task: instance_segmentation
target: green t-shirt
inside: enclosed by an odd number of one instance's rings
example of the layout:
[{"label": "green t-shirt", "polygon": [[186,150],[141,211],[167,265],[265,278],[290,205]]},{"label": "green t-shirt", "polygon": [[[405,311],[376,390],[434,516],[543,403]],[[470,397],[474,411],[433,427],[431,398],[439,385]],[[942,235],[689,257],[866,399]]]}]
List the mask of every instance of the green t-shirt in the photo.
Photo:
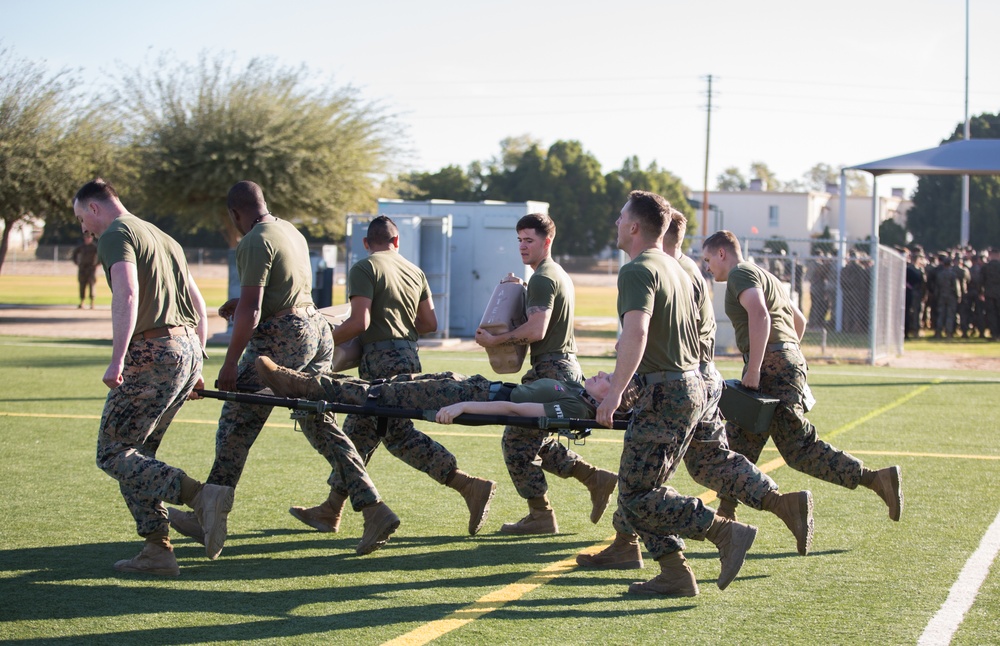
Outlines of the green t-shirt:
[{"label": "green t-shirt", "polygon": [[798,343],[799,339],[795,331],[793,311],[785,288],[776,277],[752,263],[742,262],[735,266],[728,275],[725,299],[725,310],[733,325],[738,349],[745,354],[750,352],[749,325],[747,312],[739,301],[739,295],[747,289],[760,288],[763,292],[765,304],[771,318],[771,326],[767,343],[792,342]]},{"label": "green t-shirt", "polygon": [[370,325],[361,337],[362,344],[391,340],[407,340],[416,342],[418,338],[415,323],[419,303],[431,297],[428,281],[422,270],[395,251],[389,250],[374,253],[356,263],[349,271],[347,289],[348,297],[361,296],[372,300]]},{"label": "green t-shirt", "polygon": [[543,378],[530,383],[516,386],[511,393],[510,400],[515,403],[542,403],[547,417],[565,419],[594,419],[596,415],[596,409],[581,397],[584,389],[575,384],[571,384],[553,379]]},{"label": "green t-shirt", "polygon": [[312,279],[308,245],[304,237],[291,223],[281,220],[256,224],[241,240],[236,250],[237,269],[242,287],[265,287],[261,309],[261,321],[266,320],[279,311],[293,307],[312,304]]},{"label": "green t-shirt", "polygon": [[544,338],[530,345],[530,353],[534,357],[550,353],[576,354],[577,350],[573,328],[573,322],[575,298],[574,286],[570,278],[560,265],[550,258],[546,258],[539,265],[528,282],[527,288],[526,311],[535,306],[552,311]]},{"label": "green t-shirt", "polygon": [[698,321],[700,353],[699,358],[702,363],[714,361],[714,351],[717,326],[712,299],[711,285],[705,279],[698,264],[685,254],[676,259],[691,279],[695,294],[695,301],[699,311],[699,323]]},{"label": "green t-shirt", "polygon": [[649,331],[645,350],[638,369],[639,374],[663,371],[685,371],[697,368],[699,361],[698,311],[694,299],[694,291],[690,280],[677,261],[658,249],[648,249],[621,268],[618,278],[618,313],[621,320],[628,311],[638,310],[650,315]]},{"label": "green t-shirt", "polygon": [[129,214],[117,217],[100,237],[98,243],[98,256],[104,269],[108,285],[112,286],[110,268],[118,262],[127,262],[136,265],[138,282],[138,309],[135,333],[166,326],[184,326],[193,328],[197,326],[198,317],[189,292],[189,270],[182,248],[175,240],[153,225],[133,215]]}]

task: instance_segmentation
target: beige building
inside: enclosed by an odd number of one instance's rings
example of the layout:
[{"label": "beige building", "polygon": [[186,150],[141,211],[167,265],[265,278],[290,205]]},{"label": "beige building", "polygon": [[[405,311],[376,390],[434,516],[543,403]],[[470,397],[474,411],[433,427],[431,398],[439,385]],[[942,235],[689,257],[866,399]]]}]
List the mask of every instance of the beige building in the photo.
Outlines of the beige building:
[{"label": "beige building", "polygon": [[[709,192],[708,234],[721,229],[729,229],[741,239],[778,237],[788,240],[802,240],[819,236],[828,227],[833,238],[839,238],[840,198],[833,185],[830,192],[816,191],[793,193],[754,190]],[[861,240],[870,235],[872,228],[872,197],[848,196],[846,200],[846,239]],[[901,189],[894,189],[892,197],[878,197],[878,216],[880,224],[891,217],[898,224],[905,225],[906,214],[913,202],[903,198]],[[702,193],[691,194],[691,199],[700,200]],[[701,216],[699,212],[698,219],[700,229]]]}]

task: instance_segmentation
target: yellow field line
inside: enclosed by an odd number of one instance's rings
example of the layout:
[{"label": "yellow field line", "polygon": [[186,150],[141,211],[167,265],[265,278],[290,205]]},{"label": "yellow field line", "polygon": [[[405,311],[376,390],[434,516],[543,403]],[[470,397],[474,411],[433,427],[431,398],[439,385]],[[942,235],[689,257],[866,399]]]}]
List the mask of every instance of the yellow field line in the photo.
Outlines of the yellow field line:
[{"label": "yellow field line", "polygon": [[822,439],[827,439],[851,430],[869,421],[874,418],[883,414],[905,403],[926,391],[933,385],[941,384],[943,380],[939,378],[932,380],[931,384],[921,386],[892,402],[880,408],[870,412],[854,421],[847,424],[824,435]]},{"label": "yellow field line", "polygon": [[[554,563],[536,573],[532,574],[517,582],[483,596],[471,604],[460,609],[441,619],[432,621],[385,643],[383,646],[421,646],[471,622],[507,604],[515,601],[552,579],[575,568],[576,562],[574,557]],[[916,389],[910,393],[837,429],[825,436],[830,437],[854,428],[900,405],[927,390],[929,385]],[[766,474],[784,465],[784,460],[779,457],[757,467]],[[585,553],[595,553],[611,543],[615,537],[610,537],[603,542],[586,549]],[[698,497],[706,504],[713,502],[717,497],[714,491],[707,491]]]}]

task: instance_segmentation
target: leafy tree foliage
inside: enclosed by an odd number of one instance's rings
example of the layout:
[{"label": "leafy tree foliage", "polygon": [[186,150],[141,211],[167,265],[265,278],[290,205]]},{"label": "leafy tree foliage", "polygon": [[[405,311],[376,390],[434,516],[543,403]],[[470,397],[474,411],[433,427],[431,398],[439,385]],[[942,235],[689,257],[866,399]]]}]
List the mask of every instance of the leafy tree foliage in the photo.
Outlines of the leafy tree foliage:
[{"label": "leafy tree foliage", "polygon": [[237,68],[229,57],[220,55],[213,58],[204,53],[195,65],[173,62],[162,56],[151,72],[142,68],[127,69],[121,79],[117,99],[122,120],[129,125],[140,164],[145,211],[161,216],[172,216],[184,230],[223,231],[231,247],[239,239],[225,208],[226,191],[237,181],[249,179],[262,185],[272,212],[307,229],[314,237],[334,236],[342,234],[346,212],[369,210],[376,197],[376,177],[388,169],[394,149],[393,136],[398,132],[393,122],[378,106],[361,101],[353,88],[315,82],[305,67],[280,67],[271,59],[252,59],[244,68]]},{"label": "leafy tree foliage", "polygon": [[879,225],[879,234],[880,244],[893,247],[905,246],[907,244],[906,237],[906,231],[904,227],[896,222],[893,218],[888,218]]},{"label": "leafy tree foliage", "polygon": [[725,169],[716,179],[716,190],[721,191],[740,191],[745,190],[750,186],[745,177],[737,167],[733,166]]},{"label": "leafy tree foliage", "polygon": [[[661,195],[669,201],[672,206],[684,213],[688,220],[687,235],[697,235],[699,223],[697,214],[686,199],[687,190],[680,179],[665,169],[659,168],[655,160],[643,169],[637,156],[633,156],[625,160],[621,168],[606,175],[607,192],[611,207],[611,213],[616,217],[632,190],[647,190]],[[609,243],[613,242],[615,232],[612,227],[609,236]]]},{"label": "leafy tree foliage", "polygon": [[407,186],[400,188],[397,192],[398,198],[416,200],[433,199],[450,199],[458,201],[478,201],[482,198],[472,178],[464,170],[457,166],[450,165],[434,173],[427,172],[406,174],[400,178]]},{"label": "leafy tree foliage", "polygon": [[[801,183],[804,190],[825,191],[829,184],[839,185],[840,179],[840,167],[835,167],[825,163],[818,163],[803,174]],[[871,192],[871,187],[868,181],[868,174],[859,171],[849,170],[844,174],[847,184],[847,194],[851,196],[869,196]]]},{"label": "leafy tree foliage", "polygon": [[[943,250],[957,245],[960,237],[962,180],[961,176],[930,175],[919,177],[916,190],[913,196],[913,206],[907,214],[907,227],[913,236],[913,242],[921,245],[929,251]],[[1000,211],[1000,176],[971,176],[970,181],[970,244],[977,248],[1000,247],[1000,220],[997,216]],[[973,139],[1000,138],[1000,114],[985,113],[973,118],[970,123],[970,132]],[[963,139],[964,124],[959,123],[950,137],[944,143]]]},{"label": "leafy tree foliage", "polygon": [[[87,103],[75,92],[79,82],[67,71],[49,75],[42,65],[16,57],[10,49],[0,49],[0,218],[4,226],[0,244],[0,268],[5,258],[11,231],[16,223],[29,215],[65,222],[72,218],[71,201],[74,192],[101,163],[112,156],[110,142],[116,131],[114,123],[103,117],[103,111]],[[74,239],[79,239],[80,225],[76,224]]]}]

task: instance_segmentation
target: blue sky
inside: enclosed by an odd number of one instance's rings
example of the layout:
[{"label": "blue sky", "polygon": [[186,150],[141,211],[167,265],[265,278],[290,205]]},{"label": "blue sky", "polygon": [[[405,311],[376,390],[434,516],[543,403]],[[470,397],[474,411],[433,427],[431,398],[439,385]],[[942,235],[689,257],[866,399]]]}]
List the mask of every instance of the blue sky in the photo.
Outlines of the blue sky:
[{"label": "blue sky", "polygon": [[[618,2],[513,0],[504,3],[434,0],[415,2],[218,1],[157,3],[108,1],[6,0],[0,29],[0,43],[22,57],[46,62],[50,69],[80,68],[89,88],[99,92],[104,75],[168,52],[183,60],[194,60],[200,51],[231,52],[242,62],[256,56],[273,57],[288,65],[304,64],[327,80],[357,87],[364,98],[382,103],[404,127],[409,154],[402,162],[406,169],[427,170],[491,158],[503,137],[530,134],[547,146],[558,139],[578,139],[609,171],[634,154],[646,165],[654,159],[697,191],[704,185],[707,74],[714,76],[709,185],[725,167],[738,166],[745,174],[751,161],[762,160],[783,180],[795,179],[816,163],[855,164],[938,145],[964,117],[965,0],[844,0],[835,4],[781,0],[760,2],[667,0]],[[1000,111],[1000,40],[991,32],[1000,22],[1000,1],[970,0],[970,114]],[[879,191],[915,185],[908,175],[880,179]]]}]

